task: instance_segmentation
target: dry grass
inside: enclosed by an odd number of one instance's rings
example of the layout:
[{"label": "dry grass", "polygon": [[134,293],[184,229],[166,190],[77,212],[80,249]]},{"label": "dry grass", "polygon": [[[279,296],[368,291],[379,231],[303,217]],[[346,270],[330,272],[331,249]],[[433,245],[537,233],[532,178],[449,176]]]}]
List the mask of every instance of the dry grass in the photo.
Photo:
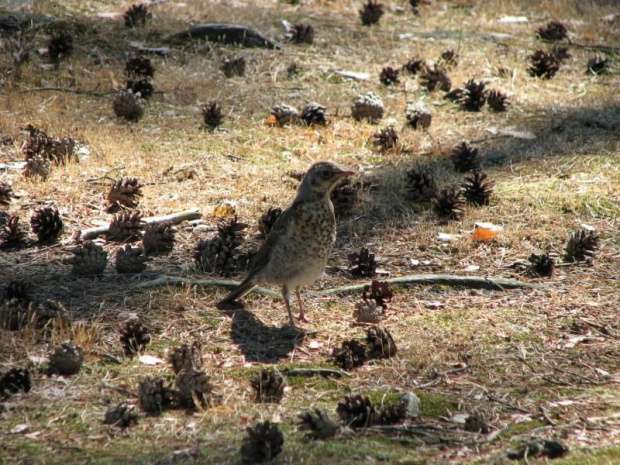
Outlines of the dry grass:
[{"label": "dry grass", "polygon": [[[35,2],[35,12],[67,16],[87,25],[73,55],[54,70],[41,70],[46,58],[34,55],[19,80],[3,77],[0,129],[16,141],[0,150],[2,164],[22,161],[20,128],[30,121],[53,135],[74,137],[91,152],[80,163],[55,168],[47,182],[32,182],[13,169],[2,175],[19,195],[9,208],[25,223],[40,204],[51,203],[60,209],[66,228],[59,247],[38,247],[0,254],[0,280],[21,279],[31,282],[35,301],[59,299],[70,305],[76,325],[55,331],[51,341],[42,341],[36,331],[0,332],[0,367],[33,365],[34,387],[29,394],[8,399],[0,416],[0,461],[20,463],[150,463],[174,450],[197,446],[202,450],[202,463],[235,463],[245,426],[264,419],[281,423],[286,439],[281,463],[350,463],[368,458],[396,463],[503,463],[502,451],[529,433],[560,438],[574,448],[585,448],[564,463],[614,463],[618,446],[590,453],[589,448],[619,444],[618,294],[620,193],[618,73],[595,77],[584,73],[590,51],[578,46],[553,80],[532,79],[524,70],[528,54],[544,45],[534,40],[533,30],[555,18],[567,23],[574,44],[612,44],[619,22],[600,19],[614,11],[610,2],[435,2],[413,18],[407,1],[390,3],[379,27],[361,27],[358,16],[359,2],[308,1],[296,6],[281,2],[165,2],[152,7],[155,19],[146,29],[127,31],[120,22],[92,18],[98,12],[124,11],[128,2]],[[474,274],[532,280],[510,266],[544,250],[561,256],[569,234],[583,223],[595,226],[603,241],[595,264],[560,266],[552,278],[538,279],[549,291],[482,291],[435,286],[398,288],[383,325],[392,332],[400,349],[397,358],[369,363],[343,379],[291,377],[282,405],[253,404],[249,378],[261,367],[331,366],[328,354],[345,339],[363,336],[362,329],[350,323],[356,296],[314,298],[308,301],[311,324],[304,335],[283,328],[286,314],[281,301],[251,295],[245,308],[229,315],[214,306],[225,290],[196,286],[137,289],[135,285],[163,274],[201,278],[191,259],[194,244],[215,229],[214,207],[225,201],[235,202],[237,215],[251,225],[248,238],[258,243],[256,220],[271,205],[287,206],[297,187],[284,171],[301,170],[319,159],[332,159],[359,170],[378,188],[365,190],[351,215],[341,218],[339,239],[326,276],[315,288],[328,288],[353,283],[339,268],[347,265],[346,255],[366,245],[383,258],[382,266],[395,276],[419,273],[467,274],[471,265],[480,267]],[[205,220],[202,226],[181,225],[174,253],[156,258],[140,277],[122,277],[109,268],[101,279],[74,278],[64,262],[73,232],[109,220],[104,199],[112,177],[135,176],[146,186],[139,210],[146,217],[199,207]],[[457,445],[442,447],[369,435],[349,436],[309,445],[294,428],[297,412],[320,406],[334,415],[336,403],[347,393],[370,393],[378,400],[395,390],[412,390],[422,397],[423,421],[445,426],[450,415],[481,410],[494,430],[505,429],[496,441],[474,448]],[[134,399],[128,395],[145,375],[172,376],[167,365],[146,366],[137,359],[123,359],[118,339],[120,324],[136,315],[152,329],[153,341],[146,353],[165,359],[167,350],[189,340],[201,341],[206,368],[223,400],[216,407],[191,414],[173,410],[158,417],[142,417],[138,426],[123,432],[100,424],[108,404]],[[249,24],[272,38],[283,33],[279,20],[313,23],[318,32],[313,46],[286,45],[282,51],[231,48],[201,43],[175,48],[167,58],[153,57],[156,92],[139,123],[126,125],[113,117],[111,97],[27,89],[57,87],[104,92],[123,85],[125,41],[140,40],[155,46],[158,35],[181,29],[194,22],[215,21]],[[451,148],[465,140],[478,142],[485,171],[497,183],[490,207],[468,210],[463,220],[442,225],[431,212],[405,198],[404,171],[417,164],[433,170],[443,186],[464,180],[450,165]],[[377,77],[384,66],[400,66],[414,55],[433,61],[448,48],[459,50],[459,65],[449,73],[455,87],[473,78],[511,95],[508,113],[469,113],[420,87],[416,78],[402,77],[400,86],[383,87]],[[72,379],[47,378],[36,370],[50,346],[66,338],[82,344],[87,353],[84,369]],[[283,102],[300,107],[309,100],[327,105],[331,123],[325,128],[264,126],[272,104]],[[348,115],[355,96],[372,90],[382,97],[387,113],[379,126],[354,122]],[[404,109],[408,100],[421,100],[432,109],[433,123],[427,132],[405,129]],[[406,150],[377,153],[369,142],[374,131],[390,123],[395,125]],[[222,105],[226,117],[223,131],[208,132],[201,128],[200,106],[213,98]],[[490,221],[506,228],[494,243],[476,243],[468,236],[475,221]],[[240,54],[248,60],[247,76],[227,80],[219,69],[223,57]],[[371,73],[369,82],[348,81],[334,74],[338,69]],[[180,182],[171,172],[188,163],[198,176]],[[527,15],[529,23],[497,23],[503,15]],[[533,133],[535,140],[501,136],[504,129]],[[448,245],[435,239],[439,231],[463,236]],[[285,70],[293,60],[300,66],[299,76],[289,80]],[[543,428],[542,406],[557,425]],[[37,34],[34,48],[45,47],[46,33]],[[30,424],[26,433],[10,434],[15,425]],[[499,32],[512,35],[501,40],[480,36]],[[105,64],[95,64],[88,56],[99,52]],[[3,65],[11,65],[11,56],[3,50]],[[117,245],[105,244],[112,258]]]}]

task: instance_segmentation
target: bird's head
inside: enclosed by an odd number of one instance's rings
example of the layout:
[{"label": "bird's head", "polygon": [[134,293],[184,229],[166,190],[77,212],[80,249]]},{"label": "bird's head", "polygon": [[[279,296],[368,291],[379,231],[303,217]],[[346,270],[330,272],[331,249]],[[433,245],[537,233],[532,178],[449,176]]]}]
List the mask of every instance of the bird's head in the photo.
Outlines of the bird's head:
[{"label": "bird's head", "polygon": [[319,198],[329,195],[332,189],[344,178],[355,174],[354,171],[347,170],[339,166],[333,162],[323,161],[315,163],[310,167],[302,181],[298,191],[297,200],[307,200]]}]

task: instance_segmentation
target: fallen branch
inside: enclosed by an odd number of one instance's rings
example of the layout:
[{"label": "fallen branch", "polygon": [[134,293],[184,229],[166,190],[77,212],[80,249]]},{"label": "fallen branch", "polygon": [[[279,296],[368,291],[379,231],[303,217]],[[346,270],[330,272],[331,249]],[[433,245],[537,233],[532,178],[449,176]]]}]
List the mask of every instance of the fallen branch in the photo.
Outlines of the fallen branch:
[{"label": "fallen branch", "polygon": [[[186,220],[193,220],[201,218],[201,214],[197,208],[178,213],[148,218],[143,218],[142,220],[145,224],[149,224],[165,222],[170,222],[174,224],[178,224]],[[87,240],[92,239],[109,232],[109,224],[106,225],[79,231],[78,236],[80,240]]]},{"label": "fallen branch", "polygon": [[119,91],[113,90],[102,92],[98,92],[94,90],[84,90],[67,88],[59,87],[38,87],[36,88],[28,88],[16,91],[16,93],[31,93],[38,92],[51,91],[69,93],[80,95],[96,96],[101,97],[115,94]]},{"label": "fallen branch", "polygon": [[337,370],[320,368],[308,368],[304,369],[290,369],[282,371],[281,374],[288,376],[309,376],[318,375],[326,377],[331,376],[340,377],[345,376],[350,377],[351,375],[346,372]]},{"label": "fallen branch", "polygon": [[[170,276],[164,275],[152,280],[143,282],[136,285],[136,288],[144,289],[162,286],[181,285],[211,286],[232,289],[236,288],[240,283],[236,281],[215,279],[192,279],[174,276]],[[271,297],[275,299],[281,299],[282,297],[280,293],[260,287],[256,287],[253,291],[259,294]]]},{"label": "fallen branch", "polygon": [[273,42],[257,31],[241,25],[218,23],[207,23],[198,25],[186,30],[164,36],[164,41],[175,42],[184,42],[193,39],[205,39],[211,42],[221,43],[229,45],[240,45],[244,47],[259,47],[271,49],[281,49],[280,45]]}]

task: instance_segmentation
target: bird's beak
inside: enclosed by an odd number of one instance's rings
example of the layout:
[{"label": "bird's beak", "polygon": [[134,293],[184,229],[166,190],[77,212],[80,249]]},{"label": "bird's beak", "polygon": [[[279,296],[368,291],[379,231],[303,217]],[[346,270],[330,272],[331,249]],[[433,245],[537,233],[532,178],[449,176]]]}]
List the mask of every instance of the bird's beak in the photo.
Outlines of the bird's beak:
[{"label": "bird's beak", "polygon": [[357,173],[356,171],[348,170],[344,171],[342,171],[339,176],[342,177],[346,177],[356,175]]}]

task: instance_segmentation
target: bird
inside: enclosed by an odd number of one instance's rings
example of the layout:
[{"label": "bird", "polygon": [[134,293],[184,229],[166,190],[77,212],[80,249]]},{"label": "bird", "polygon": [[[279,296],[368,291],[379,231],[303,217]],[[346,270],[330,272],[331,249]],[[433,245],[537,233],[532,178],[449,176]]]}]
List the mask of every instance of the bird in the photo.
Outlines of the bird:
[{"label": "bird", "polygon": [[300,293],[301,286],[313,284],[323,273],[330,253],[336,241],[336,223],[333,205],[330,198],[330,193],[343,179],[357,173],[345,169],[330,161],[320,161],[311,165],[300,184],[294,201],[276,220],[266,240],[255,255],[246,278],[227,296],[218,305],[229,303],[245,296],[260,284],[281,286],[281,291],[286,304],[290,324],[294,329],[295,325],[291,309],[290,297],[291,291],[295,291],[299,308],[298,321],[309,322],[306,318]]}]

